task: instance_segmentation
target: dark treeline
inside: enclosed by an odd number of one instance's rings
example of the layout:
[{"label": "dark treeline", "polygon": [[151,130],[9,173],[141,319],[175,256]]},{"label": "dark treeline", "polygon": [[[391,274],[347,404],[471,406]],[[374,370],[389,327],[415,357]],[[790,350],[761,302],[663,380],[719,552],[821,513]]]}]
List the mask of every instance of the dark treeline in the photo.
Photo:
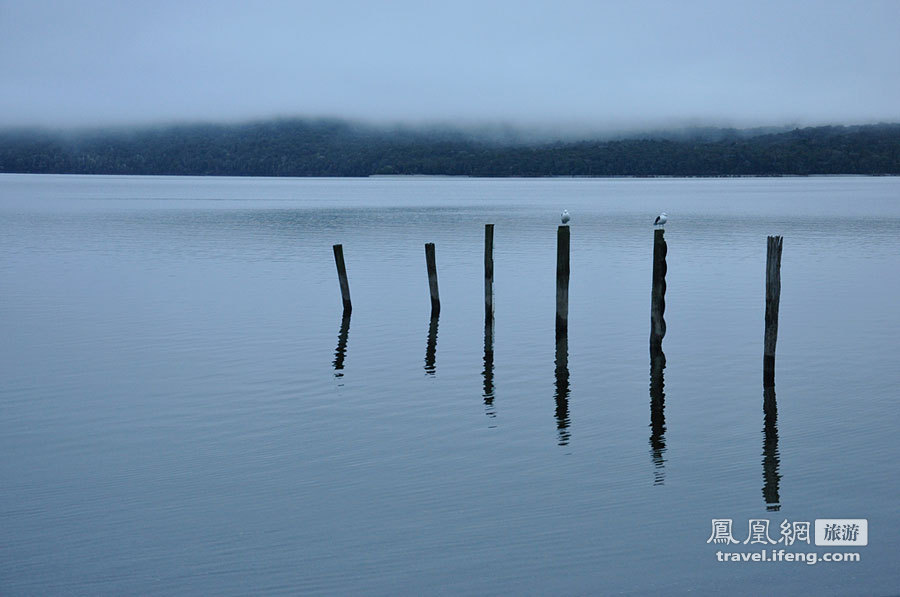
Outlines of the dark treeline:
[{"label": "dark treeline", "polygon": [[387,129],[326,120],[280,120],[238,125],[187,125],[158,128],[61,132],[26,130],[0,131],[0,172],[154,175],[321,176],[366,176],[375,174],[501,176],[726,176],[749,175],[881,174],[900,174],[900,124],[814,127],[760,135],[726,128],[695,135],[630,137],[616,140],[536,142],[501,140],[451,130]]}]

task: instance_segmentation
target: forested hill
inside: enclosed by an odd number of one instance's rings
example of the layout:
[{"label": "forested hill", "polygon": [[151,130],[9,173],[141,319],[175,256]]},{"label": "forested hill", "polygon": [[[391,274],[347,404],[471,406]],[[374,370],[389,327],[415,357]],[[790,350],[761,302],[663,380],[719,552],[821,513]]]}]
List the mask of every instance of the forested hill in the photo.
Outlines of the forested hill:
[{"label": "forested hill", "polygon": [[900,174],[900,124],[815,127],[768,134],[722,129],[697,134],[668,135],[660,134],[600,141],[528,142],[494,138],[450,130],[387,129],[326,120],[281,120],[239,125],[192,125],[124,130],[102,130],[73,133],[21,130],[0,131],[0,172],[160,175],[320,176],[364,176],[380,174],[408,174],[490,176],[696,176],[857,174]]}]

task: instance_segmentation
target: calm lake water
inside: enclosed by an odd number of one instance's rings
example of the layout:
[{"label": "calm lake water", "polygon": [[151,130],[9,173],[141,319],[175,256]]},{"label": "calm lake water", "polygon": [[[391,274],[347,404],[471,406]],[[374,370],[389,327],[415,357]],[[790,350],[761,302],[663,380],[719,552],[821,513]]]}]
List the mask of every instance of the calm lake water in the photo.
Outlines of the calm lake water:
[{"label": "calm lake water", "polygon": [[[900,179],[843,177],[759,179],[267,179],[0,175],[0,595],[247,594],[896,594],[900,588],[899,343]],[[757,552],[763,545],[746,544],[750,519],[769,519],[771,539],[780,539],[780,525],[825,518],[868,518],[867,547],[771,546],[795,553],[856,552],[861,562],[718,563],[715,551]],[[665,370],[652,373],[648,347],[653,217],[662,210],[669,214]],[[766,235],[785,235],[775,394],[763,398],[762,365]],[[572,212],[569,336],[559,349],[554,336],[556,232],[561,209]],[[483,224],[495,223],[495,324],[486,341],[483,304]],[[423,246],[435,242],[442,307],[440,319],[431,323]],[[354,309],[344,321],[331,246],[343,243]],[[732,519],[736,546],[709,544],[713,519]]]}]

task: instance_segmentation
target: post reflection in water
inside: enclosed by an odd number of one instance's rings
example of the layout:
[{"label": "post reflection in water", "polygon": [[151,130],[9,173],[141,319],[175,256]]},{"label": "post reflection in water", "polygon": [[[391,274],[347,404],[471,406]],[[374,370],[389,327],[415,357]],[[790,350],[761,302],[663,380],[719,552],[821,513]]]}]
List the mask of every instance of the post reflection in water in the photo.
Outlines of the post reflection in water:
[{"label": "post reflection in water", "polygon": [[484,359],[483,357],[484,368],[482,372],[484,381],[483,386],[483,396],[486,414],[491,417],[495,417],[496,415],[493,404],[494,400],[494,386],[493,381],[494,359],[494,318],[491,316],[485,318],[484,339]]},{"label": "post reflection in water", "polygon": [[650,437],[651,457],[654,464],[654,485],[663,485],[665,480],[665,460],[664,455],[666,451],[665,434],[666,430],[665,417],[664,369],[666,362],[665,355],[661,349],[651,350],[650,390],[650,423],[651,433]]},{"label": "post reflection in water", "polygon": [[654,485],[663,485],[665,480],[665,460],[664,455],[666,451],[665,434],[666,430],[664,410],[665,403],[663,371],[667,362],[662,347],[662,342],[666,333],[665,310],[666,277],[667,269],[666,259],[667,245],[664,236],[664,229],[658,228],[654,233],[651,303],[650,350],[651,365],[650,380],[651,435],[650,439],[651,455],[654,465]]},{"label": "post reflection in water", "polygon": [[557,330],[556,338],[555,381],[555,399],[556,405],[555,414],[558,432],[558,445],[563,446],[568,445],[571,435],[569,429],[570,424],[568,402],[570,391],[568,361],[568,343],[567,334],[563,331]]},{"label": "post reflection in water", "polygon": [[333,363],[334,373],[335,378],[343,377],[344,362],[346,354],[350,322],[350,314],[345,311],[341,324],[339,334],[337,347],[335,351]]},{"label": "post reflection in water", "polygon": [[432,317],[431,316],[428,334],[424,368],[427,375],[435,375],[436,346],[437,342],[439,316],[436,315]]},{"label": "post reflection in water", "polygon": [[780,460],[778,445],[777,410],[776,398],[774,386],[764,387],[764,426],[763,433],[764,437],[763,444],[763,476],[764,484],[762,490],[768,512],[780,510],[779,484],[781,477],[779,472]]}]

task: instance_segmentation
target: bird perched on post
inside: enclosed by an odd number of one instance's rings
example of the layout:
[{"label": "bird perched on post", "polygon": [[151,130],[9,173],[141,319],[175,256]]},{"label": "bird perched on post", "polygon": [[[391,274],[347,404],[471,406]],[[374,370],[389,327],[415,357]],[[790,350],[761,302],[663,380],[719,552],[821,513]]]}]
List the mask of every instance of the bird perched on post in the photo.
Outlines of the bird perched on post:
[{"label": "bird perched on post", "polygon": [[658,226],[663,227],[665,224],[667,220],[667,216],[666,212],[662,212],[659,216],[657,216],[654,222],[654,226]]},{"label": "bird perched on post", "polygon": [[563,224],[567,224],[570,220],[570,215],[567,209],[564,209],[561,215],[561,220]]}]

